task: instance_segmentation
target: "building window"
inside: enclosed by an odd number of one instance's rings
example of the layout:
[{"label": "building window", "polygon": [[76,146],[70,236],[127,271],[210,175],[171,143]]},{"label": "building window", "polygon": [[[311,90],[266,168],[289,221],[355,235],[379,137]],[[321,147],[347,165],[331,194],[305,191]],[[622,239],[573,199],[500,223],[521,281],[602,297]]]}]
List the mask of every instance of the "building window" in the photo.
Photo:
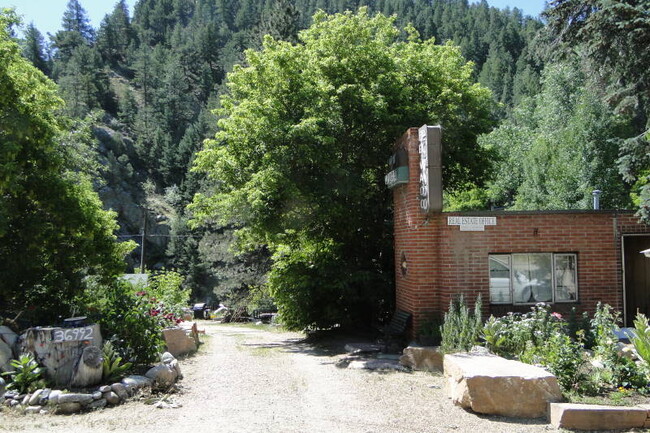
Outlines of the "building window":
[{"label": "building window", "polygon": [[489,254],[490,290],[490,302],[496,304],[530,304],[540,302],[572,302],[577,300],[577,254],[563,253],[528,253],[526,254]]}]

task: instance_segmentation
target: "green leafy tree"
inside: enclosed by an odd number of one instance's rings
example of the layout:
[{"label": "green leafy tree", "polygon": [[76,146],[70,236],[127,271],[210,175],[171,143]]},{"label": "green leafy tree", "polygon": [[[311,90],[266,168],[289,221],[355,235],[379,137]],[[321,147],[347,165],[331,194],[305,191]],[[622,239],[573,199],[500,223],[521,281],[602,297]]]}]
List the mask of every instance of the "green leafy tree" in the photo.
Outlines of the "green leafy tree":
[{"label": "green leafy tree", "polygon": [[650,120],[650,53],[647,48],[650,44],[650,1],[646,0],[625,1],[621,0],[555,0],[550,2],[545,14],[548,20],[549,28],[554,37],[553,51],[563,53],[573,53],[577,47],[581,47],[592,62],[593,69],[597,71],[611,84],[605,97],[620,113],[632,113],[635,134],[622,143],[619,164],[621,172],[628,181],[637,182],[639,214],[646,222],[650,222]]},{"label": "green leafy tree", "polygon": [[392,144],[408,127],[439,123],[444,125],[446,187],[452,191],[465,185],[469,178],[481,181],[488,168],[489,154],[476,144],[476,136],[490,127],[491,92],[472,81],[472,69],[454,45],[435,45],[433,40],[421,41],[412,27],[407,28],[408,40],[404,41],[393,19],[380,15],[370,17],[364,7],[356,15],[350,12],[329,16],[321,12],[314,15],[314,24],[300,35],[301,43],[296,45],[266,37],[262,51],[246,51],[247,67],[236,67],[228,77],[228,93],[223,97],[217,138],[207,143],[196,159],[196,169],[206,171],[215,184],[211,193],[197,195],[192,209],[201,221],[216,219],[239,226],[238,235],[241,246],[269,245],[274,259],[268,283],[285,323],[292,328],[321,327],[350,323],[355,319],[365,320],[391,297],[392,272],[390,195],[382,185]]},{"label": "green leafy tree", "polygon": [[114,213],[103,210],[97,194],[93,191],[90,177],[72,164],[76,147],[69,144],[62,132],[64,126],[59,111],[62,105],[54,84],[20,55],[19,45],[11,38],[8,29],[12,21],[12,17],[3,13],[0,17],[0,134],[2,144],[0,148],[0,265],[0,305],[5,309],[26,311],[25,316],[42,324],[69,313],[68,308],[75,294],[84,288],[84,276],[92,273],[106,278],[122,270],[125,246],[117,243],[113,232],[117,227]]},{"label": "green leafy tree", "polygon": [[493,204],[518,209],[590,209],[592,199],[592,190],[603,189],[601,200],[603,208],[624,208],[630,205],[628,189],[613,162],[617,156],[619,139],[629,133],[628,122],[625,116],[616,116],[604,102],[597,82],[589,78],[578,61],[548,65],[543,74],[541,92],[533,98],[527,98],[515,108],[512,118],[482,139],[484,146],[496,149],[501,156],[489,193]]}]

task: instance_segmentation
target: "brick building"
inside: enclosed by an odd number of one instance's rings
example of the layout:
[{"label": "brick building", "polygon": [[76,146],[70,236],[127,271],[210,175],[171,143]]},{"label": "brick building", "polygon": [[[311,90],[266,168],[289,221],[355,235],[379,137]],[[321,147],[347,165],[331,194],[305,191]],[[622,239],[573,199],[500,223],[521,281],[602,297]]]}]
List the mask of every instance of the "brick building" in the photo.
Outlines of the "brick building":
[{"label": "brick building", "polygon": [[422,324],[446,310],[452,297],[462,293],[471,305],[480,294],[486,314],[502,315],[510,311],[526,312],[537,302],[552,303],[554,311],[567,312],[574,306],[579,311],[593,312],[598,301],[610,304],[623,315],[625,321],[629,326],[637,311],[650,314],[650,259],[640,252],[650,247],[650,227],[639,223],[633,212],[600,210],[511,212],[506,211],[463,212],[442,212],[440,128],[426,127],[410,128],[396,144],[393,170],[386,180],[393,191],[397,308],[413,315],[413,337]]}]

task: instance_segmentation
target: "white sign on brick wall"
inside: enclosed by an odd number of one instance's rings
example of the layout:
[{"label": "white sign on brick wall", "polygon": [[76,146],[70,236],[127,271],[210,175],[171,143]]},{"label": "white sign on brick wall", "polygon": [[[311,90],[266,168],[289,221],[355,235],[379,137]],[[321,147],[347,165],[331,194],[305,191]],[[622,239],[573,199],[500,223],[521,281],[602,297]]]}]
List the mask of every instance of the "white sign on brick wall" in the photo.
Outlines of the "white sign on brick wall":
[{"label": "white sign on brick wall", "polygon": [[486,225],[497,225],[497,217],[477,217],[455,216],[449,216],[447,224],[451,226],[459,226],[461,231],[484,231]]}]

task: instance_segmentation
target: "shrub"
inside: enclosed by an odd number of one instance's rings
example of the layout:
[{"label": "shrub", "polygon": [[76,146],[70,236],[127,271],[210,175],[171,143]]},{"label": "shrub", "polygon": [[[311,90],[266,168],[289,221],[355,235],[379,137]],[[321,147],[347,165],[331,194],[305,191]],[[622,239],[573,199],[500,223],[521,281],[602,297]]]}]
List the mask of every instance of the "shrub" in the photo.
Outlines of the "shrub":
[{"label": "shrub", "polygon": [[487,347],[495,353],[505,357],[514,358],[520,358],[527,353],[533,353],[534,349],[544,346],[553,334],[563,331],[564,323],[560,315],[551,312],[550,307],[542,302],[533,307],[528,314],[511,313],[501,318],[490,318],[483,329],[482,335]]},{"label": "shrub", "polygon": [[506,357],[512,354],[507,351],[508,339],[508,330],[506,326],[506,321],[497,319],[493,316],[490,316],[483,327],[482,336],[486,346],[492,353]]},{"label": "shrub", "polygon": [[641,359],[645,362],[646,366],[650,366],[650,325],[646,316],[642,313],[638,313],[634,321],[635,329],[634,335],[632,336],[631,341],[634,346],[637,353]]},{"label": "shrub", "polygon": [[9,376],[11,381],[7,387],[7,389],[16,390],[21,394],[33,391],[46,386],[45,379],[43,378],[44,368],[40,367],[30,353],[26,355],[22,355],[17,359],[12,360],[10,364],[14,369],[13,371],[3,373],[4,376]]},{"label": "shrub", "polygon": [[162,329],[171,322],[157,311],[159,306],[152,303],[146,292],[140,291],[127,281],[116,279],[110,284],[94,284],[92,290],[87,292],[84,299],[79,300],[87,311],[87,315],[98,322],[107,340],[112,342],[115,349],[122,358],[136,364],[148,364],[156,361],[163,345],[162,336]]},{"label": "shrub", "polygon": [[482,304],[480,296],[476,300],[473,314],[465,303],[462,293],[459,297],[455,298],[450,301],[449,310],[445,313],[441,333],[442,338],[441,345],[441,350],[445,353],[450,353],[462,351],[468,351],[478,342],[483,326],[481,316]]},{"label": "shrub", "polygon": [[555,375],[559,384],[564,391],[576,390],[583,382],[585,378],[585,374],[582,368],[586,361],[583,356],[583,346],[578,342],[573,340],[567,335],[561,332],[554,332],[544,344],[533,348],[534,353],[533,358],[536,362],[542,365]]},{"label": "shrub", "polygon": [[615,362],[618,357],[617,346],[618,339],[615,332],[618,328],[617,324],[619,321],[619,313],[613,312],[611,306],[599,302],[591,324],[592,331],[594,335],[594,347],[593,345],[594,354],[606,365]]},{"label": "shrub", "polygon": [[132,363],[128,362],[123,363],[122,358],[115,350],[111,342],[107,341],[103,346],[102,350],[104,359],[103,364],[103,372],[102,379],[106,382],[113,382],[122,378],[129,370],[132,366]]},{"label": "shrub", "polygon": [[152,302],[164,306],[165,311],[176,316],[182,316],[182,308],[187,306],[190,298],[191,289],[182,289],[183,277],[180,273],[172,270],[158,271],[150,275],[147,288],[145,290],[149,296],[153,297]]},{"label": "shrub", "polygon": [[433,316],[428,320],[423,323],[419,330],[418,338],[421,344],[431,345],[435,346],[440,345],[442,337],[441,332],[441,326],[442,322],[438,316]]}]

